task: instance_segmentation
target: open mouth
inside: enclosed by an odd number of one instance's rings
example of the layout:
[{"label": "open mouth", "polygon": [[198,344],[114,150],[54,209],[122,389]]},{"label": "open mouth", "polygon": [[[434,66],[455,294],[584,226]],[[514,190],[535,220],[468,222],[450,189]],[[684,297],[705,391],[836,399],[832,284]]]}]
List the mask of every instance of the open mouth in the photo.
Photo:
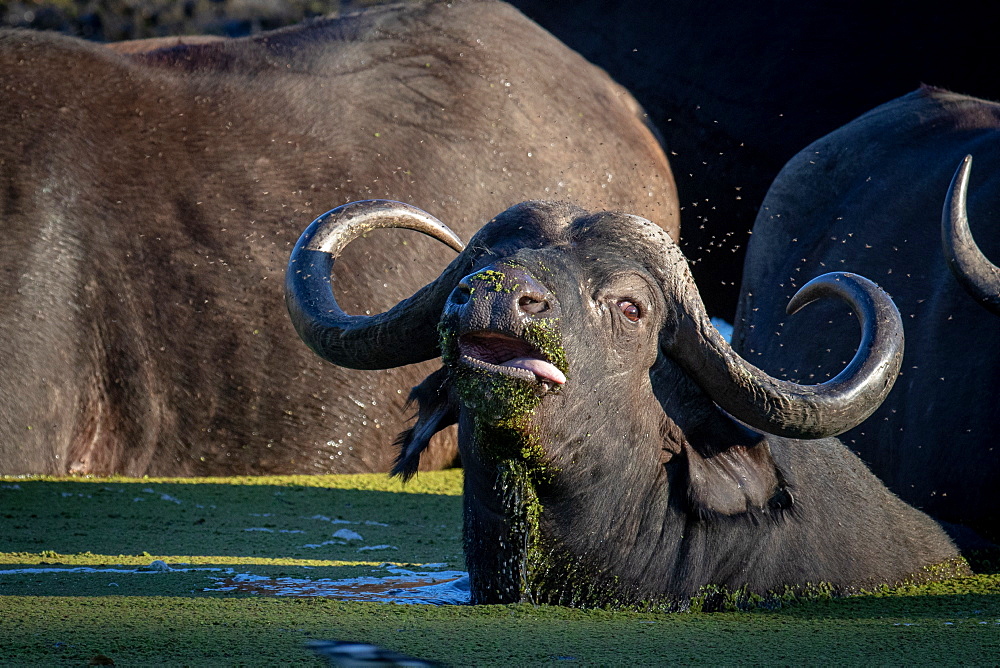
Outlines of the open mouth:
[{"label": "open mouth", "polygon": [[567,381],[565,375],[547,359],[537,348],[522,340],[492,332],[479,332],[462,335],[459,339],[459,351],[461,363],[471,367],[501,374],[531,382],[538,382],[551,387],[561,385]]}]

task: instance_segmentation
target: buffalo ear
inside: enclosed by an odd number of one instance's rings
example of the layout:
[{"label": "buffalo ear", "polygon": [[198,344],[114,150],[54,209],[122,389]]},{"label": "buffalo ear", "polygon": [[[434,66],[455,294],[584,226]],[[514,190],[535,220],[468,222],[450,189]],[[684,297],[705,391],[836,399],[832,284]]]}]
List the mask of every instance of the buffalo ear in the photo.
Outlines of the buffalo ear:
[{"label": "buffalo ear", "polygon": [[418,410],[416,423],[397,437],[395,444],[401,448],[390,475],[398,475],[406,482],[417,472],[420,455],[427,446],[434,434],[457,422],[457,409],[450,397],[447,370],[442,368],[430,375],[411,390],[406,405],[417,403]]},{"label": "buffalo ear", "polygon": [[762,436],[746,429],[726,416],[717,416],[710,429],[704,425],[694,434],[688,434],[683,446],[688,466],[688,498],[693,508],[703,516],[720,515],[737,515],[769,507],[773,509],[789,507],[791,503],[791,495],[786,486],[783,476],[774,461],[767,440]]}]

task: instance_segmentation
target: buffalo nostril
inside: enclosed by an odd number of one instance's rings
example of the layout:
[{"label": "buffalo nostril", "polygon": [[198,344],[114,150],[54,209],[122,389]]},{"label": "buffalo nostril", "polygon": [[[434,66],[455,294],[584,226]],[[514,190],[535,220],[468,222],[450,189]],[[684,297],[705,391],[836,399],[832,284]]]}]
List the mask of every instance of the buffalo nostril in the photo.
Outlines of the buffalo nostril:
[{"label": "buffalo nostril", "polygon": [[459,283],[454,289],[448,299],[454,304],[461,305],[468,303],[471,298],[472,290],[470,286],[464,283]]},{"label": "buffalo nostril", "polygon": [[550,307],[548,301],[543,299],[540,299],[530,295],[525,295],[519,298],[518,303],[521,310],[529,314],[536,315],[547,311]]}]

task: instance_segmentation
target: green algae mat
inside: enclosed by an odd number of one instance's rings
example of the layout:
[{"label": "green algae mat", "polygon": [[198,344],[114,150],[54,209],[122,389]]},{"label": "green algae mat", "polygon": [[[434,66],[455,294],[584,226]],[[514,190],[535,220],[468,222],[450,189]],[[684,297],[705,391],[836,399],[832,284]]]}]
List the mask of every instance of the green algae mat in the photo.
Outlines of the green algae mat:
[{"label": "green algae mat", "polygon": [[311,639],[343,639],[369,642],[452,666],[515,665],[667,665],[671,664],[754,665],[1000,665],[1000,575],[991,566],[975,577],[848,598],[804,601],[775,610],[717,613],[643,613],[549,607],[404,604],[408,591],[432,591],[443,600],[454,600],[456,578],[464,568],[461,549],[461,471],[420,473],[407,485],[380,475],[190,479],[74,478],[0,478],[0,665],[234,666],[325,665],[306,648]]}]

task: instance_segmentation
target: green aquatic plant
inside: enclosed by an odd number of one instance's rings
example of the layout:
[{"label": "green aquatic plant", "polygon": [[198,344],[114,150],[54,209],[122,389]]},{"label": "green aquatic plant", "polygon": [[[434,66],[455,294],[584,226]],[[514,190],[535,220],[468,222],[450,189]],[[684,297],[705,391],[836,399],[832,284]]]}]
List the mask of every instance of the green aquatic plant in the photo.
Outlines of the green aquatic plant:
[{"label": "green aquatic plant", "polygon": [[484,269],[469,277],[469,281],[476,281],[484,283],[495,292],[512,293],[519,288],[518,282],[507,286],[507,278],[505,274],[500,271],[492,269]]},{"label": "green aquatic plant", "polygon": [[[349,637],[452,665],[533,665],[571,662],[590,665],[729,664],[794,663],[804,665],[991,665],[996,662],[1000,609],[1000,576],[996,572],[876,590],[855,596],[802,597],[790,591],[779,606],[731,607],[729,612],[662,614],[675,608],[653,601],[626,606],[589,604],[605,592],[587,590],[589,574],[543,542],[535,553],[553,565],[535,564],[535,579],[546,587],[526,591],[525,604],[477,606],[396,605],[205,591],[210,579],[204,571],[130,575],[99,573],[0,575],[0,665],[87,665],[99,651],[121,665],[276,665],[313,660],[305,644],[311,638]],[[428,531],[445,522],[454,530],[460,522],[461,471],[424,472],[407,486],[384,475],[176,479],[154,478],[0,478],[5,521],[0,524],[5,551],[0,556],[6,570],[57,561],[65,565],[146,565],[156,557],[198,565],[240,566],[239,570],[274,577],[353,577],[377,569],[377,561],[347,567],[343,562],[272,564],[272,559],[293,553],[302,540],[301,533],[273,534],[275,542],[263,555],[251,555],[263,535],[242,531],[248,512],[272,513],[271,519],[304,530],[323,525],[310,516],[377,512],[401,549],[392,556],[411,560],[426,548]],[[129,501],[151,485],[185,501],[130,502],[126,516],[118,489],[126,487]],[[426,561],[446,560],[460,549],[459,541],[438,537]],[[143,548],[120,544],[126,539],[138,546],[166,542],[143,556]],[[558,589],[559,576],[576,582]],[[426,526],[410,530],[415,516]],[[571,608],[586,603],[603,609]]]}]

